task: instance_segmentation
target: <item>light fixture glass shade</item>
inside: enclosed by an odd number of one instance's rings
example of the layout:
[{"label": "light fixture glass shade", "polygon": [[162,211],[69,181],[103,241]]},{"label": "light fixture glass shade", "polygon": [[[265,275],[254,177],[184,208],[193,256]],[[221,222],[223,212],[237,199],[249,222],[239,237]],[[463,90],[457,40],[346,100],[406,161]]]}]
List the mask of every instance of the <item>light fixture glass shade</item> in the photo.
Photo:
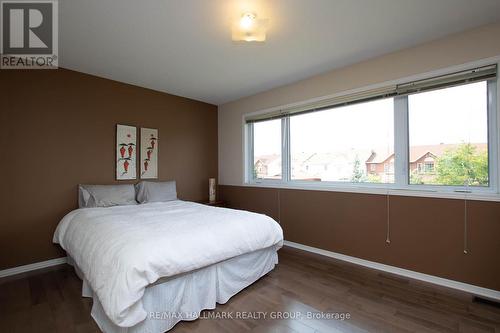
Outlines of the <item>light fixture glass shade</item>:
[{"label": "light fixture glass shade", "polygon": [[267,20],[257,19],[256,15],[252,13],[245,13],[233,24],[232,29],[232,40],[235,41],[258,42],[264,42],[266,39],[266,34]]},{"label": "light fixture glass shade", "polygon": [[248,30],[252,29],[255,23],[256,18],[255,14],[247,13],[241,17],[241,18],[239,23],[242,30]]}]

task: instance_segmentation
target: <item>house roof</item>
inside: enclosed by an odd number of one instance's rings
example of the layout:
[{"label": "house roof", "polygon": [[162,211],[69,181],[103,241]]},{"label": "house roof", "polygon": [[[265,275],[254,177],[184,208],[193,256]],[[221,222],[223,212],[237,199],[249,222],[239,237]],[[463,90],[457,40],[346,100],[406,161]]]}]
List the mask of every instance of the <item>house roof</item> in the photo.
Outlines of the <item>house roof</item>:
[{"label": "house roof", "polygon": [[259,157],[255,163],[259,162],[259,161],[267,165],[271,163],[280,159],[280,155],[276,154],[272,154],[268,155],[263,155],[259,156]]},{"label": "house roof", "polygon": [[365,162],[366,163],[368,163],[377,164],[385,162],[385,161],[394,155],[394,153],[395,152],[391,151],[388,153],[383,153],[379,151],[374,150],[369,157]]},{"label": "house roof", "polygon": [[[452,150],[457,148],[462,144],[440,144],[436,145],[432,145],[410,146],[410,155],[409,157],[410,163],[414,163],[420,159],[428,153],[430,153],[437,157],[441,156],[448,150]],[[394,155],[394,152],[390,152],[389,154],[384,154],[373,151],[371,156],[367,159],[365,163],[376,163],[376,164],[385,162],[389,158]],[[471,143],[477,150],[482,151],[487,150],[487,143]]]},{"label": "house roof", "polygon": [[322,165],[331,163],[336,158],[338,158],[340,154],[330,153],[297,153],[299,154],[294,154],[294,156],[292,156],[293,161],[301,164],[305,164],[306,163],[312,165]]}]

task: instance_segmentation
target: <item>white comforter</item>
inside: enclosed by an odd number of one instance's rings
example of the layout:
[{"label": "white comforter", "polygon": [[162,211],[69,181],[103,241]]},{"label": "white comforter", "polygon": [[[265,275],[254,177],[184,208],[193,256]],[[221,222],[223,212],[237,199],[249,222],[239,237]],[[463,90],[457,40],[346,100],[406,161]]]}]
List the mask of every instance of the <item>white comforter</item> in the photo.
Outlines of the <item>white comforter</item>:
[{"label": "white comforter", "polygon": [[144,320],[147,314],[142,305],[141,299],[147,286],[162,277],[167,277],[201,268],[229,258],[275,245],[281,245],[283,241],[282,228],[272,219],[264,215],[243,211],[214,207],[178,200],[169,202],[117,207],[77,209],[66,215],[59,224],[54,235],[54,242],[60,244],[75,261],[96,294],[109,318],[116,324],[123,327],[130,327]]}]

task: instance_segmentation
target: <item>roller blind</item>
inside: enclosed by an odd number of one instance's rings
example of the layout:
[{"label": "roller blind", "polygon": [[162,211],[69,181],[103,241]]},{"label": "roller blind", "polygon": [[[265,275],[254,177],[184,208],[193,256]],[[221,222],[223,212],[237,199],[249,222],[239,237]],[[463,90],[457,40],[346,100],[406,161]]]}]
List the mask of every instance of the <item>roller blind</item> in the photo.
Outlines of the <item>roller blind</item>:
[{"label": "roller blind", "polygon": [[420,92],[479,81],[487,80],[496,78],[497,74],[497,65],[490,65],[427,79],[415,81],[407,83],[379,88],[362,92],[334,97],[315,102],[293,107],[286,108],[267,113],[255,115],[250,115],[245,118],[246,123],[251,123],[275,119],[279,119],[284,117],[320,111],[332,108],[397,96],[402,96]]}]

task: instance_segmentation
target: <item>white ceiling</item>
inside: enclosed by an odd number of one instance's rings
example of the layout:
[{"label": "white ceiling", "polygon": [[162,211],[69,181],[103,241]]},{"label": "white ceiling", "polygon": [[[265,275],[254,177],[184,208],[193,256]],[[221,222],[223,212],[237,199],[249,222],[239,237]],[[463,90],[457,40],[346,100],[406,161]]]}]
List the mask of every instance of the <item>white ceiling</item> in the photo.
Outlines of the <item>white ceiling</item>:
[{"label": "white ceiling", "polygon": [[[220,104],[286,84],[330,70],[471,28],[500,20],[500,0],[274,0],[270,1],[188,0],[63,0],[59,2],[60,30],[60,66],[66,68],[216,104]],[[268,40],[263,44],[237,43],[231,42],[231,22],[243,12],[248,10],[257,12],[258,17],[269,19]]]}]

